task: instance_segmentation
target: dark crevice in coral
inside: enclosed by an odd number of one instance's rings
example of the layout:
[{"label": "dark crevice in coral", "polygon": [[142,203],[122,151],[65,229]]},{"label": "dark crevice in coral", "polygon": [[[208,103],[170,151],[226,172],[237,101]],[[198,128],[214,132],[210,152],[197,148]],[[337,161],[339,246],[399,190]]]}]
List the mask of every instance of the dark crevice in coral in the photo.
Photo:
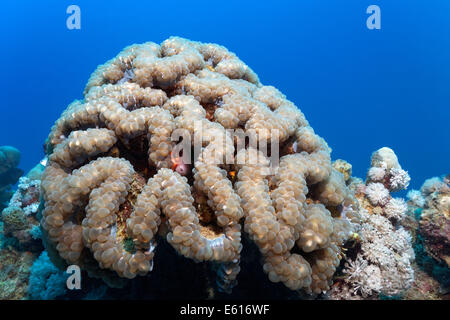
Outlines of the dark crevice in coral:
[{"label": "dark crevice in coral", "polygon": [[132,101],[134,102],[129,104],[126,102],[121,103],[122,107],[131,112],[142,108],[146,107],[145,105],[137,101],[136,102]]},{"label": "dark crevice in coral", "polygon": [[[91,277],[95,274],[104,278],[111,287],[105,288],[105,292],[100,298],[105,299],[119,299],[126,300],[130,299],[143,300],[147,299],[168,300],[186,299],[188,291],[189,299],[198,300],[212,299],[221,300],[227,300],[231,297],[236,300],[263,299],[281,300],[302,298],[301,292],[288,290],[282,283],[274,283],[270,282],[263,270],[262,264],[254,264],[263,259],[257,246],[244,234],[242,241],[243,247],[240,265],[241,271],[237,278],[237,285],[233,289],[231,294],[219,292],[216,285],[217,275],[209,262],[203,262],[197,263],[178,254],[168,242],[163,238],[158,237],[154,261],[154,270],[146,276],[139,276],[134,279],[125,281],[109,270],[90,268]],[[82,290],[68,293],[68,297],[75,299],[83,297],[94,288],[102,288],[102,282],[93,278],[88,278],[86,272],[83,272],[82,283]],[[84,257],[89,260],[88,256]]]},{"label": "dark crevice in coral", "polygon": [[306,254],[302,251],[304,250],[302,250],[295,244],[293,248],[290,251],[291,254],[298,254],[304,257],[308,254]]},{"label": "dark crevice in coral", "polygon": [[135,171],[148,180],[151,177],[156,173],[156,168],[150,167],[148,163],[148,142],[147,135],[143,134],[130,140],[126,146],[122,141],[118,140],[116,145],[117,149],[117,153],[115,156],[122,158],[129,161],[133,167]]},{"label": "dark crevice in coral", "polygon": [[294,143],[296,142],[296,137],[294,136],[285,141],[280,144],[279,149],[279,154],[280,158],[286,155],[297,153],[294,147]]},{"label": "dark crevice in coral", "polygon": [[219,106],[214,103],[200,103],[203,108],[206,112],[206,119],[212,122],[216,121],[215,120],[214,114],[217,108],[219,108]]},{"label": "dark crevice in coral", "polygon": [[338,206],[333,206],[327,205],[326,208],[330,213],[333,218],[339,218],[341,215],[341,210],[339,210]]}]

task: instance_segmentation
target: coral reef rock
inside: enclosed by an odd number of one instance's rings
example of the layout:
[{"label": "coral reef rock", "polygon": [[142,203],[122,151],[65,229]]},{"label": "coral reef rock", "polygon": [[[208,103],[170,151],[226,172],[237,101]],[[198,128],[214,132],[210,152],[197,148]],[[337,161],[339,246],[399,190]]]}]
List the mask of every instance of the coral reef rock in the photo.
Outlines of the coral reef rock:
[{"label": "coral reef rock", "polygon": [[4,237],[11,237],[17,240],[21,250],[38,251],[42,250],[41,235],[38,213],[40,202],[40,180],[31,180],[25,176],[19,179],[18,188],[10,200],[8,206],[1,213],[0,218],[4,225]]},{"label": "coral reef rock", "polygon": [[450,268],[450,175],[447,175],[442,178],[436,177],[426,180],[421,188],[421,192],[424,202],[419,201],[418,205],[423,204],[423,210],[420,217],[420,223],[419,232],[423,239],[425,249],[429,255],[438,261],[445,262]]},{"label": "coral reef rock", "polygon": [[[229,291],[240,271],[241,232],[245,232],[258,247],[263,257],[263,268],[271,282],[281,282],[292,290],[303,289],[307,292],[317,294],[329,289],[332,277],[340,261],[341,246],[352,234],[359,221],[357,202],[346,185],[344,175],[332,167],[329,148],[324,140],[315,133],[301,111],[274,87],[262,85],[254,72],[234,54],[222,46],[172,37],[160,45],[150,42],[129,46],[113,59],[98,67],[88,80],[83,99],[72,102],[54,125],[46,143],[48,162],[41,182],[45,206],[41,223],[50,258],[58,256],[70,264],[75,264],[105,279],[105,273],[129,279],[152,272],[154,251],[159,242],[166,241],[181,255],[196,262],[208,261],[220,264],[216,269],[223,291]],[[195,155],[195,137],[200,139],[198,156],[190,163],[180,159],[173,135],[178,130],[184,131],[183,142],[190,138],[189,150]],[[241,131],[251,140],[255,138],[261,148],[257,149],[232,132]],[[277,143],[280,147],[268,157],[263,150]],[[97,262],[97,270],[92,269],[92,261]],[[246,161],[256,156],[257,162]]]},{"label": "coral reef rock", "polygon": [[15,184],[22,175],[23,171],[17,168],[20,161],[20,151],[13,147],[9,146],[0,146],[0,210],[4,209],[13,193],[11,186]]},{"label": "coral reef rock", "polygon": [[[7,244],[4,238],[0,237],[0,300],[21,300],[27,298],[28,279],[30,274],[30,269],[36,256],[34,253],[28,251],[22,252]],[[0,234],[3,230],[3,225],[0,221]]]},{"label": "coral reef rock", "polygon": [[415,277],[414,281],[409,289],[404,292],[402,298],[405,300],[442,300],[442,294],[440,290],[440,286],[438,282],[432,277],[418,267],[416,263],[413,265]]},{"label": "coral reef rock", "polygon": [[[28,284],[31,267],[34,261],[39,255],[43,248],[41,240],[41,228],[39,222],[40,182],[40,175],[45,167],[39,164],[34,168],[26,176],[20,177],[17,189],[10,200],[7,207],[0,213],[0,299],[19,300],[28,298]],[[18,161],[13,164],[16,165]]]}]

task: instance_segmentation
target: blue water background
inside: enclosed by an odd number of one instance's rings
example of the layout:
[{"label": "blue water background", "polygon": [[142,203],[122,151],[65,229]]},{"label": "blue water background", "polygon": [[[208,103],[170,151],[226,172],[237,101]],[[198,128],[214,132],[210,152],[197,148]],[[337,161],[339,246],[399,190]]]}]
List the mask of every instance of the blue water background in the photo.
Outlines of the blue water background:
[{"label": "blue water background", "polygon": [[[3,1],[0,10],[1,46],[0,59],[2,74],[0,78],[0,145],[13,145],[22,151],[21,169],[28,170],[43,158],[43,143],[55,121],[71,101],[80,97],[88,78],[98,65],[113,57],[128,44],[152,41],[159,43],[173,34],[198,41],[219,43],[234,52],[258,74],[262,83],[275,86],[302,110],[317,133],[324,137],[333,150],[332,157],[345,159],[352,163],[354,175],[364,177],[373,151],[386,145],[394,149],[402,165],[412,177],[411,187],[418,188],[427,177],[449,173],[450,143],[450,0],[419,1],[393,0],[301,1],[117,1],[19,1]],[[373,3],[381,7],[381,30],[367,30],[365,9]],[[81,30],[67,30],[66,25],[66,9],[71,3],[81,7]]]}]

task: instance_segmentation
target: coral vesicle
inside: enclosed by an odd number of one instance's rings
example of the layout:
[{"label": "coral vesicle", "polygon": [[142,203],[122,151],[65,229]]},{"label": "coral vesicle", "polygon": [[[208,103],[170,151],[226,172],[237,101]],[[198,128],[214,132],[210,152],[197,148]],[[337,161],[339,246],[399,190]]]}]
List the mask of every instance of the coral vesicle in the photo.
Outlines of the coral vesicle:
[{"label": "coral vesicle", "polygon": [[[262,85],[255,73],[232,53],[222,46],[172,37],[160,45],[150,42],[125,48],[119,55],[97,68],[88,81],[83,98],[70,104],[53,126],[46,144],[49,159],[42,182],[45,207],[41,224],[49,241],[66,262],[87,268],[85,261],[88,254],[94,257],[100,268],[115,271],[120,277],[131,278],[152,271],[154,252],[160,237],[165,238],[180,255],[196,261],[213,261],[221,264],[218,274],[228,278],[221,282],[233,284],[239,270],[242,231],[246,232],[258,247],[264,259],[263,268],[271,281],[284,283],[290,289],[318,293],[328,289],[339,261],[342,243],[353,234],[353,223],[358,223],[357,204],[345,183],[343,174],[331,167],[330,149],[322,138],[316,135],[300,110],[274,87]],[[202,128],[199,156],[190,163],[174,162],[173,151],[177,142],[171,138],[175,130],[182,129],[194,140],[198,123]],[[238,149],[239,141],[230,133],[230,129],[256,133],[260,144],[276,132],[279,139],[279,165],[271,172],[274,153],[270,157],[244,142],[244,148]],[[237,161],[258,155],[258,162]],[[212,161],[216,158],[229,160],[223,164]]]}]

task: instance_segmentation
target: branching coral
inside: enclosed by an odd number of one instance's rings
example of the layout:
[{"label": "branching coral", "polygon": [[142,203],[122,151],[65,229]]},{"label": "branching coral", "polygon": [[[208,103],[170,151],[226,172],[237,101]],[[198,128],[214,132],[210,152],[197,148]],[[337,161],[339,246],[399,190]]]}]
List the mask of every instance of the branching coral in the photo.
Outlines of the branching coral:
[{"label": "branching coral", "polygon": [[[304,289],[308,292],[318,293],[328,289],[340,258],[340,246],[352,234],[354,223],[358,223],[357,203],[345,185],[344,176],[331,166],[329,146],[313,130],[300,110],[274,87],[262,85],[252,70],[224,47],[172,37],[159,45],[150,42],[125,48],[118,56],[97,68],[88,81],[83,100],[72,102],[55,123],[46,144],[49,160],[42,182],[45,207],[41,223],[48,239],[65,261],[83,266],[90,252],[101,268],[112,270],[122,277],[131,278],[151,272],[157,235],[164,236],[179,254],[196,261],[213,261],[222,264],[217,274],[224,277],[222,284],[233,284],[239,270],[242,228],[257,245],[264,258],[264,269],[271,281],[282,282],[291,289]],[[179,137],[173,138],[176,131],[183,129],[182,142],[189,140],[188,148],[194,156],[180,158],[177,149]],[[255,149],[248,141],[255,138],[260,148]],[[244,137],[231,133],[230,129],[243,132]],[[269,145],[272,151],[270,156],[263,152]],[[258,158],[256,164],[249,159]]]}]

